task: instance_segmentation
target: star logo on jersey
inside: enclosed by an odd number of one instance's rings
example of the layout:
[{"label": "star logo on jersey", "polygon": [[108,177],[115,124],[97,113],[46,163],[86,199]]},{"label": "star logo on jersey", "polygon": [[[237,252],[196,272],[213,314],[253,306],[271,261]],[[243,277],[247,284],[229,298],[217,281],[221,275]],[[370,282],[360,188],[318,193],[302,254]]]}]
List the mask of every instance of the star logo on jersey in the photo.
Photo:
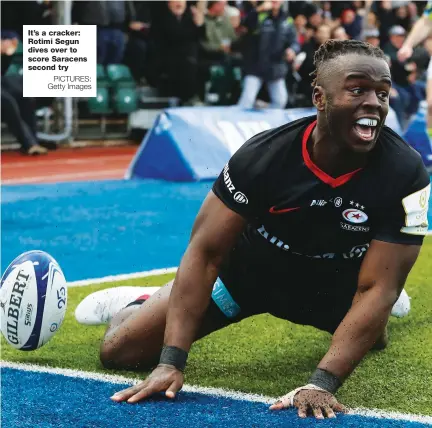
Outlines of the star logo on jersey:
[{"label": "star logo on jersey", "polygon": [[368,218],[367,214],[360,210],[358,209],[350,208],[345,210],[344,210],[342,214],[343,218],[348,221],[355,224],[367,222]]},{"label": "star logo on jersey", "polygon": [[350,205],[357,207],[355,208],[360,208],[362,211],[365,207],[364,206],[356,202],[351,200],[350,203]]}]

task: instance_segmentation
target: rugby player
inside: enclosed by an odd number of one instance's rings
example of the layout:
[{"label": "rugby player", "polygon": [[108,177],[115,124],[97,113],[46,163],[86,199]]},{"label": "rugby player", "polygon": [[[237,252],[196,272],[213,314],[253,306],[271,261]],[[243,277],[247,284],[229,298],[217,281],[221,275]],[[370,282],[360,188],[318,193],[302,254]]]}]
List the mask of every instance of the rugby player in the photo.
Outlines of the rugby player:
[{"label": "rugby player", "polygon": [[190,240],[174,280],[148,298],[138,298],[114,316],[107,330],[100,349],[100,358],[105,368],[128,369],[148,369],[157,365],[145,381],[112,395],[112,401],[135,403],[161,391],[172,399],[183,385],[186,361],[192,343],[203,336],[253,315],[267,313],[294,323],[313,326],[333,334],[331,345],[306,384],[292,391],[271,406],[275,410],[295,405],[301,418],[312,412],[316,418],[335,417],[335,412],[346,409],[334,396],[338,389],[371,348],[384,348],[387,341],[385,332],[390,313],[418,256],[427,227],[427,215],[430,181],[420,156],[384,123],[388,112],[391,77],[386,59],[381,49],[357,40],[329,40],[316,51],[314,61],[313,101],[318,114],[258,134],[245,143],[230,159],[203,203],[193,227]]},{"label": "rugby player", "polygon": [[[416,22],[404,43],[398,52],[398,58],[400,61],[404,61],[410,58],[413,53],[413,48],[429,37],[432,37],[432,1],[429,1],[424,10],[422,17]],[[427,85],[426,89],[428,110],[427,115],[427,130],[431,147],[432,149],[432,61],[430,59],[427,74]]]}]

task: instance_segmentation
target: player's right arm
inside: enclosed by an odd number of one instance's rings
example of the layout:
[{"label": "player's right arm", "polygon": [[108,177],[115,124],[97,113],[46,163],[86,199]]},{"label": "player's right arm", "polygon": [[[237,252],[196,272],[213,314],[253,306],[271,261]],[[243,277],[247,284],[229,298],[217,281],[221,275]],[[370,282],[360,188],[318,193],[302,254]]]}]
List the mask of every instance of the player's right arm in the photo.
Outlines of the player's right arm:
[{"label": "player's right arm", "polygon": [[[221,264],[227,254],[231,250],[250,219],[257,215],[262,205],[262,184],[259,165],[264,160],[260,150],[255,150],[256,136],[240,148],[225,167],[206,198],[197,216],[193,227],[189,244],[178,269],[169,300],[164,339],[164,346],[159,364],[146,380],[113,396],[113,400],[134,403],[147,398],[156,393],[165,391],[167,398],[173,398],[183,385],[183,370],[189,350],[196,337],[203,318],[209,304],[214,283],[217,278]],[[268,152],[268,148],[263,149]]]},{"label": "player's right arm", "polygon": [[176,276],[170,298],[164,342],[168,346],[174,346],[188,352],[197,334],[202,319],[209,303],[213,286],[216,279],[222,262],[227,253],[234,245],[246,224],[246,219],[226,206],[214,193],[210,192],[203,204],[194,224],[189,245],[185,253]]},{"label": "player's right arm", "polygon": [[259,136],[255,136],[239,149],[226,165],[213,186],[213,190],[209,194],[204,202],[193,227],[190,242],[182,260],[174,282],[170,298],[164,340],[166,346],[175,347],[188,352],[196,336],[205,312],[208,306],[213,286],[218,275],[221,264],[227,254],[233,247],[249,220],[257,216],[263,205],[263,182],[260,173],[261,169],[257,162],[263,162],[261,140]]},{"label": "player's right arm", "polygon": [[410,58],[413,52],[413,48],[415,47],[427,38],[432,32],[432,1],[429,1],[421,18],[416,22],[402,46],[397,55],[400,61],[404,61]]},{"label": "player's right arm", "polygon": [[225,255],[232,247],[246,224],[246,219],[230,209],[211,191],[206,198],[199,212],[194,224],[189,245],[179,266],[170,296],[164,342],[164,347],[172,356],[172,361],[164,361],[161,355],[161,362],[146,380],[113,396],[113,401],[125,401],[133,403],[143,400],[158,392],[164,392],[168,398],[174,398],[177,392],[181,389],[184,380],[182,369],[175,361],[177,355],[185,358],[196,336],[203,317],[209,304],[213,285],[218,275],[220,265]]}]

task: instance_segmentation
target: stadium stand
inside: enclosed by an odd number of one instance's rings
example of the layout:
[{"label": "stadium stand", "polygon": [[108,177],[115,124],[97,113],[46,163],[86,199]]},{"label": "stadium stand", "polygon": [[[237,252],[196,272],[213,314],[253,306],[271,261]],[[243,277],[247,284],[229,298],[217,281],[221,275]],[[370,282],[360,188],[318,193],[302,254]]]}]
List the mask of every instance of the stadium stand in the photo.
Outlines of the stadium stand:
[{"label": "stadium stand", "polygon": [[[113,35],[120,28],[124,34],[130,34],[130,41],[126,39],[125,56],[120,62],[106,64],[105,60],[97,66],[97,97],[75,100],[71,110],[62,105],[62,100],[38,100],[37,122],[39,133],[54,136],[61,131],[61,123],[72,122],[72,134],[62,142],[106,140],[131,137],[139,143],[143,135],[152,128],[155,120],[165,109],[180,106],[236,106],[244,86],[245,54],[250,72],[250,53],[259,48],[263,36],[260,27],[272,13],[272,2],[207,2],[197,1],[187,2],[185,9],[176,9],[181,2],[174,2],[167,8],[167,2],[144,3],[137,1],[125,1],[120,7],[120,17],[113,19],[103,4],[92,9],[79,2],[72,2],[32,5],[27,13],[18,10],[15,2],[3,2],[2,7],[2,38],[6,37],[4,30],[15,32],[20,39],[23,24],[37,23],[58,24],[69,13],[72,22],[93,22],[113,28]],[[312,2],[282,2],[280,14],[288,18],[283,22],[295,30],[297,57],[288,65],[285,82],[288,92],[288,101],[285,108],[311,107],[309,73],[313,67],[313,52],[329,35],[325,28],[331,28],[333,37],[353,37],[375,42],[369,36],[373,33],[382,47],[390,52],[421,14],[426,2],[371,2]],[[208,12],[196,39],[187,38],[188,48],[200,64],[197,91],[191,99],[184,100],[166,84],[158,84],[170,77],[164,72],[155,79],[156,66],[169,51],[160,41],[161,34],[157,26],[165,24],[167,15],[179,13],[179,20],[189,20],[192,12],[204,13],[206,7]],[[423,127],[422,115],[417,113],[424,91],[427,67],[431,52],[431,44],[428,40],[416,49],[405,77],[398,75],[397,89],[392,92],[390,102],[398,117],[399,126],[404,130]],[[22,41],[9,59],[10,64],[4,74],[22,76]],[[267,107],[270,100],[268,89],[264,86],[259,90],[255,108]],[[6,126],[2,123],[2,149],[17,147]],[[251,31],[250,21],[252,13],[257,13],[259,25]],[[178,72],[182,72],[183,62],[172,63]],[[401,70],[391,52],[393,69]],[[177,37],[186,37],[180,28]],[[72,115],[65,119],[67,111]],[[204,8],[193,9],[202,4]],[[67,10],[65,3],[72,7]]]}]

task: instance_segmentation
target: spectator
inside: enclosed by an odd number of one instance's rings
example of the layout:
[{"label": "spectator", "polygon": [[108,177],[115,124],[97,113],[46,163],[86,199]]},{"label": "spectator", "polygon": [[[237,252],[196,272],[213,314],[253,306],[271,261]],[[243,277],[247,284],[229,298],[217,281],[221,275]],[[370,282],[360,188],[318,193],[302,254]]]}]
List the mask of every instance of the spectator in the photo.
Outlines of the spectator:
[{"label": "spectator", "polygon": [[37,140],[36,131],[36,121],[34,100],[31,98],[23,98],[23,86],[22,77],[18,75],[4,76],[11,61],[11,56],[15,52],[18,45],[18,38],[9,38],[9,35],[4,39],[5,34],[2,30],[1,50],[2,64],[1,95],[1,101],[2,121],[5,122],[11,132],[20,143],[22,153],[29,155],[38,155],[47,153],[47,149],[41,146]]},{"label": "spectator", "polygon": [[294,25],[296,29],[297,36],[297,40],[300,46],[301,46],[306,42],[307,34],[306,36],[307,28],[306,30],[307,18],[302,14],[300,14],[295,17],[294,21]]},{"label": "spectator", "polygon": [[204,97],[204,90],[205,84],[209,79],[209,68],[216,65],[224,66],[225,74],[220,84],[222,85],[218,91],[224,94],[219,101],[223,103],[232,103],[228,94],[232,94],[234,82],[232,65],[234,60],[232,52],[233,44],[238,39],[230,18],[226,12],[226,1],[222,0],[220,1],[209,1],[207,9],[207,13],[205,17],[205,36],[200,43],[201,49],[199,61],[199,95],[202,100]]},{"label": "spectator", "polygon": [[129,23],[128,34],[129,35],[124,56],[124,62],[130,69],[133,76],[136,81],[140,81],[146,74],[148,67],[149,36],[151,23],[151,6],[148,2],[138,1],[134,1],[131,10],[131,22]]},{"label": "spectator", "polygon": [[244,0],[239,3],[230,1],[227,3],[238,8],[240,12],[240,14],[241,20],[245,18],[250,12],[256,8],[256,6],[257,2],[255,1],[251,2],[251,1]]},{"label": "spectator", "polygon": [[331,37],[331,30],[329,26],[324,24],[319,27],[310,41],[303,46],[302,51],[305,54],[304,59],[301,63],[297,64],[296,70],[301,78],[301,80],[298,85],[298,92],[302,94],[305,98],[308,106],[312,106],[312,85],[313,78],[310,74],[315,70],[314,61],[314,55],[319,46]]},{"label": "spectator", "polygon": [[232,43],[238,38],[233,27],[230,19],[225,12],[226,1],[222,0],[220,1],[210,1],[208,4],[208,10],[205,19],[205,38],[201,41],[201,45],[205,58],[218,59],[223,59],[226,55],[230,53]]},{"label": "spectator", "polygon": [[374,46],[375,47],[379,47],[380,41],[380,37],[379,39],[380,34],[379,30],[376,28],[367,28],[363,33],[363,39],[368,43]]},{"label": "spectator", "polygon": [[414,25],[420,17],[419,18],[418,8],[416,3],[412,1],[411,0],[407,6],[409,15],[410,15],[412,23],[412,25]]},{"label": "spectator", "polygon": [[315,29],[317,29],[323,22],[323,11],[317,7],[313,7],[315,8],[311,8],[311,11],[309,16],[308,17],[308,23]]},{"label": "spectator", "polygon": [[125,0],[115,0],[111,1],[73,1],[72,18],[73,22],[84,25],[97,25],[97,63],[105,65],[110,64],[118,64],[122,62],[125,48],[125,35],[123,30],[127,28],[127,24],[133,12],[133,7],[132,2]]},{"label": "spectator", "polygon": [[186,1],[178,0],[165,2],[161,11],[153,17],[150,36],[153,42],[150,82],[159,89],[161,95],[178,97],[182,104],[198,104],[198,86],[197,82],[198,70],[198,53],[199,41],[205,35],[204,18],[204,3],[199,1],[196,6],[187,7]]},{"label": "spectator", "polygon": [[406,32],[404,28],[400,26],[392,26],[388,35],[390,39],[383,49],[390,59],[390,66],[393,83],[393,92],[390,100],[390,104],[394,109],[402,127],[404,127],[409,116],[417,111],[419,103],[425,96],[424,84],[416,84],[417,72],[417,64],[411,59],[404,61],[399,61],[397,57],[397,52],[402,46],[406,36]]},{"label": "spectator", "polygon": [[[304,15],[305,17],[309,16],[310,12],[311,3],[308,1],[289,1],[287,2],[289,10],[288,11],[290,16],[292,16],[294,20],[298,15]],[[311,6],[315,7],[314,5]]]},{"label": "spectator", "polygon": [[346,32],[344,27],[340,26],[338,26],[332,30],[331,37],[332,39],[341,40],[347,40],[350,38]]},{"label": "spectator", "polygon": [[237,30],[239,29],[241,22],[241,15],[240,10],[236,7],[227,5],[225,9],[226,9],[226,13],[236,34],[237,34]]},{"label": "spectator", "polygon": [[289,100],[285,82],[285,78],[289,69],[289,65],[295,58],[296,54],[300,49],[297,39],[297,35],[291,18],[287,18],[286,14],[281,9],[282,0],[272,0],[271,5],[271,10],[259,12],[253,11],[246,17],[245,24],[247,31],[243,55],[244,61],[244,72],[245,78],[242,92],[238,104],[244,108],[252,108],[263,82],[266,81],[271,101],[271,106],[277,108],[284,108]]},{"label": "spectator", "polygon": [[346,32],[351,39],[360,39],[361,35],[362,27],[362,17],[356,14],[355,10],[347,9],[342,12],[341,17],[341,23]]},{"label": "spectator", "polygon": [[387,56],[391,59],[391,65],[390,65],[393,82],[398,85],[406,86],[408,82],[407,78],[409,73],[406,67],[406,62],[400,62],[397,58],[397,52],[402,46],[406,36],[406,32],[404,28],[400,26],[392,26],[389,32],[389,40],[383,48],[383,50]]},{"label": "spectator", "polygon": [[23,25],[50,25],[52,22],[52,2],[44,1],[1,1],[1,28],[15,32],[20,40],[22,40],[23,32]]},{"label": "spectator", "polygon": [[305,27],[306,28],[306,32],[304,36],[304,40],[303,45],[304,45],[311,40],[314,36],[316,32],[316,29],[308,22]]},{"label": "spectator", "polygon": [[365,5],[363,1],[353,1],[352,4],[353,9],[355,10],[357,15],[361,16],[363,18],[365,17],[366,13]]},{"label": "spectator", "polygon": [[373,7],[375,13],[380,24],[379,26],[380,32],[380,46],[385,46],[389,39],[389,31],[391,27],[395,25],[395,17],[393,13],[393,8],[391,0],[384,0],[379,2],[374,2]]},{"label": "spectator", "polygon": [[394,17],[395,15],[394,23],[395,25],[399,25],[403,27],[406,31],[409,31],[412,26],[415,20],[411,17],[410,10],[407,5],[404,5],[393,9]]},{"label": "spectator", "polygon": [[379,28],[380,24],[378,20],[377,16],[374,12],[370,11],[367,13],[366,20],[366,25],[364,25],[368,28]]},{"label": "spectator", "polygon": [[325,1],[323,2],[322,3],[322,8],[323,10],[322,15],[323,19],[323,23],[329,25],[329,26],[333,26],[334,22],[333,17],[331,10],[331,2],[329,1]]},{"label": "spectator", "polygon": [[344,10],[348,9],[352,9],[352,2],[350,1],[331,1],[330,3],[332,15],[334,17],[340,17]]}]

